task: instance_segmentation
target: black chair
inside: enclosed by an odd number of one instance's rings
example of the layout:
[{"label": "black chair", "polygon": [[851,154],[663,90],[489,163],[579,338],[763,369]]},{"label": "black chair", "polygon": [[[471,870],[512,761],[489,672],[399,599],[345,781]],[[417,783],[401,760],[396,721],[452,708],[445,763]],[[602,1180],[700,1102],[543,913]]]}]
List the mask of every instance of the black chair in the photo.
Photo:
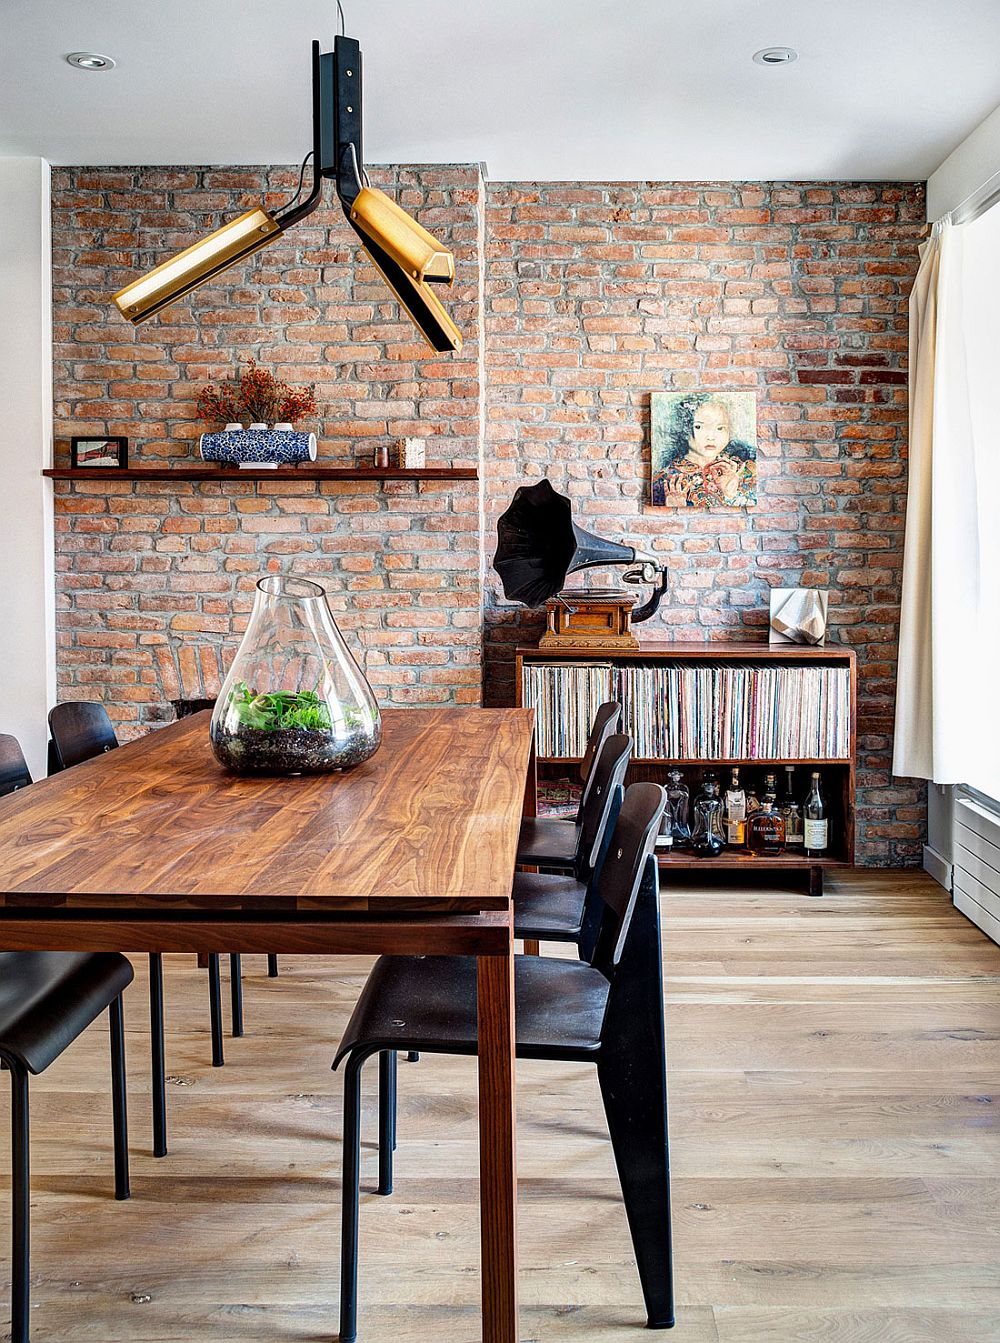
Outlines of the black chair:
[{"label": "black chair", "polygon": [[0,952],[0,1059],[11,1075],[12,1213],[11,1343],[29,1343],[30,1246],[29,1075],[41,1074],[105,1009],[109,1008],[114,1139],[115,1199],[128,1199],[129,1187],[124,1032],[122,994],[134,977],[129,961],[117,954],[26,952]]},{"label": "black chair", "polygon": [[601,860],[614,828],[623,795],[623,783],[631,752],[631,738],[624,734],[613,734],[605,739],[590,775],[591,785],[581,821],[580,858],[575,872],[564,874],[515,871],[513,886],[515,937],[529,941],[552,940],[582,943],[586,923],[591,936],[596,935],[600,901],[593,897]]},{"label": "black chair", "polygon": [[[517,1057],[596,1064],[650,1327],[669,1328],[674,1322],[670,1220],[663,993],[657,866],[653,846],[664,804],[664,790],[656,784],[638,783],[628,788],[597,883],[604,912],[591,961],[518,956],[515,963],[516,1041]],[[477,1052],[477,963],[475,957],[381,957],[376,963],[352,1015],[333,1065],[347,1059],[345,1078],[343,1208],[340,1343],[354,1343],[357,1329],[361,1069],[371,1054],[380,1055],[379,1193],[392,1191],[392,1153],[395,1137],[395,1057],[401,1049],[474,1056]]]},{"label": "black chair", "polygon": [[[117,748],[119,744],[108,714],[100,702],[70,702],[58,704],[48,714],[50,736],[50,769],[55,772],[70,768]],[[155,1156],[166,1156],[167,1150],[162,954],[150,952],[149,961],[153,1120],[153,1150]],[[220,961],[218,952],[208,955],[209,999],[213,1066],[222,1067],[224,1060]],[[241,958],[238,953],[230,956],[232,1036],[239,1039],[244,1033]]]},{"label": "black chair", "polygon": [[9,734],[0,734],[0,797],[32,784],[32,778],[17,739]]},{"label": "black chair", "polygon": [[525,818],[521,825],[516,860],[519,865],[572,870],[579,865],[583,814],[589,792],[594,765],[605,740],[616,731],[621,717],[621,705],[611,700],[601,705],[594,719],[584,755],[580,763],[580,773],[583,789],[576,817],[571,820],[547,817]]}]

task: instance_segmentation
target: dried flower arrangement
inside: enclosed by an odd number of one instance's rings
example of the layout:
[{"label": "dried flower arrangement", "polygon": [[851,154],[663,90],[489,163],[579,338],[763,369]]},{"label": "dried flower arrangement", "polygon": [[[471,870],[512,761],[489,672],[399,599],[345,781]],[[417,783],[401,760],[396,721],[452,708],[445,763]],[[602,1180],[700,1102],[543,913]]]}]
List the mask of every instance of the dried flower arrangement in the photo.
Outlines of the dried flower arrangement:
[{"label": "dried flower arrangement", "polygon": [[234,376],[217,384],[208,384],[200,390],[197,403],[199,417],[208,423],[223,425],[234,422],[259,423],[295,423],[317,412],[317,404],[313,387],[292,387],[261,367],[251,357],[245,369],[238,369]]}]

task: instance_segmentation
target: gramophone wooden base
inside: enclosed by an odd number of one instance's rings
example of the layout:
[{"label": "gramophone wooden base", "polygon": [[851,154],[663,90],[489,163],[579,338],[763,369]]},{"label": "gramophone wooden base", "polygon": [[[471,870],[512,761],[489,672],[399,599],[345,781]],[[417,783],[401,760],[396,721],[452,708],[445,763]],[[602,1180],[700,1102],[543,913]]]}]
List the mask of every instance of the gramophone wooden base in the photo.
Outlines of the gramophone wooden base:
[{"label": "gramophone wooden base", "polygon": [[538,648],[577,648],[582,651],[636,649],[640,643],[631,630],[632,595],[613,590],[581,590],[568,590],[546,603],[547,628],[539,643]]}]

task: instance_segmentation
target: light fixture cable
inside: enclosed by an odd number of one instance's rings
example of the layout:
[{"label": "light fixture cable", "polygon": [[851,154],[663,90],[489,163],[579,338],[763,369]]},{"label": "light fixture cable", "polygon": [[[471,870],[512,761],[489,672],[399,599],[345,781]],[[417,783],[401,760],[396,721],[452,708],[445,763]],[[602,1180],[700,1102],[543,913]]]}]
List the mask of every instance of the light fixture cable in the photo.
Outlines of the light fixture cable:
[{"label": "light fixture cable", "polygon": [[305,169],[309,161],[314,155],[314,150],[310,149],[305,156],[301,165],[297,188],[293,196],[281,209],[290,209],[298,200],[303,189]]},{"label": "light fixture cable", "polygon": [[337,0],[337,7],[340,23],[340,36],[346,36],[346,24],[343,7],[342,8],[341,0]]}]

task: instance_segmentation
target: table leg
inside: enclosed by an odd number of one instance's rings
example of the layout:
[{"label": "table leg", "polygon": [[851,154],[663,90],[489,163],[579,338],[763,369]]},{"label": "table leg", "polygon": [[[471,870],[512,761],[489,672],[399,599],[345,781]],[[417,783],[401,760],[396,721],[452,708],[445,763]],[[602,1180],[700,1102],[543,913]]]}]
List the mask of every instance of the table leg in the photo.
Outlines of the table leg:
[{"label": "table leg", "polygon": [[482,1277],[483,1343],[518,1343],[514,1043],[513,925],[506,955],[478,959],[478,1014]]}]

